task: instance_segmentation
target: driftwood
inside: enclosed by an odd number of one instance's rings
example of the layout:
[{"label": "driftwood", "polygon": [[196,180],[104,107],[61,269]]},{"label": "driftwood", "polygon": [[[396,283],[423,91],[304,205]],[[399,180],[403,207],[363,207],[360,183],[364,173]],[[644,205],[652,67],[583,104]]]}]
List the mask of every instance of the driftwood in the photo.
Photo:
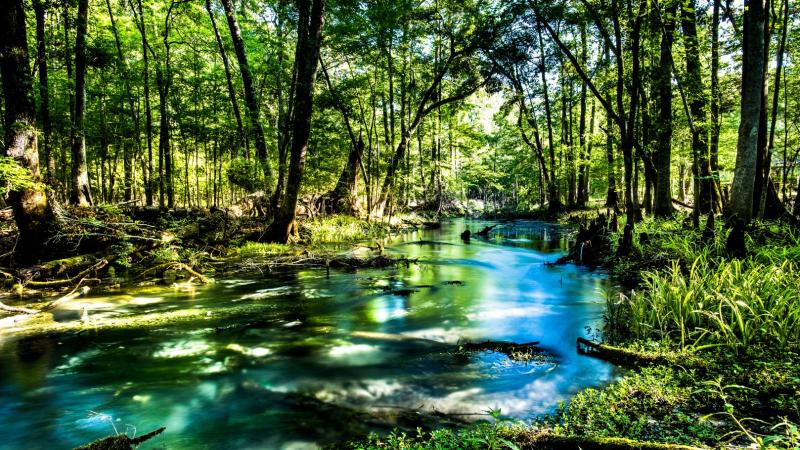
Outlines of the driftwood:
[{"label": "driftwood", "polygon": [[162,433],[166,429],[163,427],[156,430],[136,438],[131,438],[126,435],[110,436],[80,447],[75,448],[74,450],[130,450]]},{"label": "driftwood", "polygon": [[703,450],[697,447],[675,444],[670,444],[636,441],[624,438],[602,437],[568,436],[557,435],[548,433],[525,433],[515,437],[515,441],[521,449],[538,450],[618,450]]}]

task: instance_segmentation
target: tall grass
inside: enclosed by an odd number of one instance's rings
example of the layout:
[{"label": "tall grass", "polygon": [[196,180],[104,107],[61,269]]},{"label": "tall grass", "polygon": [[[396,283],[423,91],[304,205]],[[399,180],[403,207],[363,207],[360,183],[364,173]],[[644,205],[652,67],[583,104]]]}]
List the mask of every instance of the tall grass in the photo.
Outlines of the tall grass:
[{"label": "tall grass", "polygon": [[307,221],[301,223],[301,236],[304,242],[312,244],[351,243],[388,236],[389,232],[389,226],[378,222],[370,222],[350,216],[340,215],[334,215],[315,219]]},{"label": "tall grass", "polygon": [[644,273],[644,289],[633,293],[622,301],[629,311],[628,325],[634,336],[676,342],[683,349],[699,350],[722,346],[738,350],[760,344],[784,348],[800,343],[800,266],[789,259],[776,264],[764,264],[757,259],[741,260],[712,259],[706,256],[696,257],[687,274],[676,261],[669,270]]}]

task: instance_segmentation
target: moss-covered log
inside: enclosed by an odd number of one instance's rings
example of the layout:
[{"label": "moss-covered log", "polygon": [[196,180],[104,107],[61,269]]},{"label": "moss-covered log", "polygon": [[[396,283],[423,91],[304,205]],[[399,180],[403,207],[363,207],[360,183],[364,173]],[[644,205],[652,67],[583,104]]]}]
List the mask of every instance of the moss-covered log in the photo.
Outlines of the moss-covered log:
[{"label": "moss-covered log", "polygon": [[671,365],[684,365],[701,366],[700,362],[696,359],[684,353],[670,355],[652,352],[638,351],[604,344],[600,344],[583,338],[577,338],[578,353],[590,356],[623,366]]}]

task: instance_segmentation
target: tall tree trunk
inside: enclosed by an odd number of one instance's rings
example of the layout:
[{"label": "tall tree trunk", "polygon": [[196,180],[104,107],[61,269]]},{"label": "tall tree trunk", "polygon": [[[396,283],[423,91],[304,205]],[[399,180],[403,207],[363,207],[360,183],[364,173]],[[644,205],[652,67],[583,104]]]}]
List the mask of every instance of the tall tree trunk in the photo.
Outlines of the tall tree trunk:
[{"label": "tall tree trunk", "polygon": [[[294,224],[296,209],[300,191],[311,127],[311,119],[313,108],[313,92],[320,51],[324,21],[325,0],[296,0],[299,12],[298,25],[298,40],[296,46],[295,60],[297,65],[297,77],[294,104],[293,130],[288,178],[285,196],[275,216],[266,233],[266,241],[283,243],[287,242]],[[223,0],[229,4],[231,0]]]},{"label": "tall tree trunk", "polygon": [[[112,31],[114,36],[117,53],[117,69],[121,78],[122,78],[127,102],[130,124],[133,128],[133,133],[137,144],[137,149],[141,149],[140,140],[140,132],[139,123],[135,109],[133,96],[131,90],[129,77],[122,51],[122,47],[117,28],[110,0],[106,0],[106,4],[111,24]],[[129,144],[125,141],[123,145],[124,201],[131,201],[133,194],[133,162]]]},{"label": "tall tree trunk", "polygon": [[34,261],[45,248],[55,229],[55,218],[40,178],[35,120],[36,113],[33,94],[32,77],[30,73],[24,8],[22,0],[13,0],[6,3],[0,10],[0,73],[2,79],[5,119],[4,154],[11,158],[23,168],[30,177],[33,184],[26,186],[15,185],[9,195],[9,200],[13,210],[20,237],[16,253],[17,259],[23,261]]},{"label": "tall tree trunk", "polygon": [[708,119],[706,115],[706,99],[705,88],[702,81],[702,68],[700,60],[700,51],[697,32],[697,9],[696,0],[687,0],[681,9],[681,23],[684,35],[684,43],[686,54],[686,89],[692,117],[692,146],[696,170],[694,174],[699,198],[695,198],[695,207],[699,214],[705,214],[713,211],[712,206],[712,179],[711,175],[707,141],[708,131]]},{"label": "tall tree trunk", "polygon": [[[715,178],[719,171],[718,156],[720,128],[720,104],[721,100],[720,95],[719,78],[720,56],[719,30],[720,26],[720,4],[721,0],[713,0],[712,13],[711,59],[711,105],[710,109],[711,115],[710,161],[711,171]],[[715,180],[714,192],[720,192],[719,180]]]},{"label": "tall tree trunk", "polygon": [[71,203],[78,206],[87,206],[92,205],[92,198],[90,190],[86,151],[85,134],[86,94],[86,46],[88,11],[88,0],[78,0],[77,31],[75,50],[75,111],[73,117],[73,125],[71,142],[72,158],[72,180]]},{"label": "tall tree trunk", "polygon": [[47,13],[46,6],[42,0],[34,0],[33,4],[36,18],[36,27],[37,59],[39,82],[40,106],[39,115],[43,141],[42,145],[46,163],[47,172],[45,178],[49,184],[53,184],[55,180],[55,160],[52,153],[51,142],[52,127],[50,118],[49,97],[48,62],[47,53],[46,30],[45,31]]},{"label": "tall tree trunk", "polygon": [[154,203],[154,188],[153,175],[154,171],[153,166],[153,130],[152,109],[150,99],[149,60],[149,54],[150,48],[147,37],[142,0],[137,0],[136,8],[131,4],[134,14],[138,16],[136,24],[141,36],[143,63],[143,68],[142,72],[145,109],[145,127],[147,146],[147,160],[144,184],[146,205],[151,207]]},{"label": "tall tree trunk", "polygon": [[[783,69],[790,14],[788,0],[784,0],[781,4],[783,9],[783,14],[781,22],[781,38],[777,54],[777,62],[775,72],[775,81],[773,91],[771,114],[771,122],[769,132],[768,144],[765,161],[764,176],[768,183],[767,190],[764,201],[764,207],[762,213],[763,217],[778,217],[788,212],[778,196],[773,183],[770,177],[770,169],[772,156],[775,146],[775,135],[777,122],[781,83],[781,77]],[[784,164],[788,163],[784,158]]]},{"label": "tall tree trunk", "polygon": [[657,172],[655,183],[654,212],[655,217],[669,217],[675,212],[672,203],[671,180],[671,157],[672,123],[672,104],[673,100],[672,87],[672,47],[674,38],[676,7],[675,3],[670,3],[660,16],[658,28],[661,32],[661,38],[659,60],[659,68],[654,81],[654,92],[658,106],[658,115],[655,133],[654,163]]},{"label": "tall tree trunk", "polygon": [[[587,156],[588,150],[587,145],[586,128],[587,100],[587,85],[584,81],[581,85],[580,100],[579,123],[579,147],[578,170],[577,197],[577,206],[582,208],[586,206],[588,199],[588,194],[587,190],[588,178],[587,178],[589,163]],[[581,51],[581,57],[585,64],[588,60],[588,48],[585,24],[580,29]]]},{"label": "tall tree trunk", "polygon": [[550,166],[550,178],[551,182],[549,185],[550,191],[548,194],[550,211],[557,211],[563,207],[558,190],[558,183],[556,175],[555,150],[554,145],[552,117],[549,96],[548,84],[546,75],[545,48],[541,31],[541,27],[537,27],[540,55],[539,64],[539,68],[542,84],[544,104],[548,135],[548,142]]},{"label": "tall tree trunk", "polygon": [[349,112],[334,88],[329,75],[323,61],[320,59],[320,67],[328,89],[337,107],[342,115],[351,144],[348,159],[334,188],[326,197],[330,202],[328,213],[339,213],[354,214],[358,211],[357,198],[358,169],[363,165],[362,160],[364,145],[361,135],[356,139],[354,131],[351,124]]},{"label": "tall tree trunk", "polygon": [[[245,45],[231,0],[220,0],[225,11],[228,25],[238,62],[243,83],[245,100],[247,106],[250,123],[256,149],[256,155],[260,162],[266,178],[265,192],[268,196],[272,191],[273,176],[260,115],[260,109],[256,95],[255,88],[247,57]],[[317,65],[316,60],[312,64]]]},{"label": "tall tree trunk", "polygon": [[221,35],[218,29],[215,17],[212,8],[210,0],[206,0],[205,4],[216,40],[224,68],[228,92],[237,126],[239,142],[236,143],[240,148],[245,148],[245,133],[242,119],[238,103],[236,99],[236,95],[229,61]]},{"label": "tall tree trunk", "polygon": [[168,108],[168,100],[170,85],[170,75],[163,72],[169,71],[168,55],[165,60],[165,65],[163,69],[157,65],[156,70],[156,81],[159,97],[159,144],[158,153],[159,191],[159,207],[174,208],[174,190],[172,184],[172,164],[170,148],[171,148],[170,139],[171,135],[169,123]]},{"label": "tall tree trunk", "polygon": [[766,23],[766,0],[748,0],[745,4],[743,36],[742,83],[740,121],[735,172],[727,214],[748,222],[753,218],[754,192],[758,154],[758,140],[759,118],[761,114],[763,88],[765,80],[764,63],[766,56],[764,52],[765,46],[764,40]]}]

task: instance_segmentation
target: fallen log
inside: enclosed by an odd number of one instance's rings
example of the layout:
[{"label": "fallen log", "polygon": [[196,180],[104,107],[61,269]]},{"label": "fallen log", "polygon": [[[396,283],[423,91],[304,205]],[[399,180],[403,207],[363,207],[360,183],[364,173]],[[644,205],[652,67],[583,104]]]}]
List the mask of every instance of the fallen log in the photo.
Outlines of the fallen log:
[{"label": "fallen log", "polygon": [[165,431],[164,427],[158,429],[137,438],[131,438],[126,435],[110,436],[93,442],[84,446],[77,447],[73,450],[133,450],[137,446],[151,439]]},{"label": "fallen log", "polygon": [[27,281],[26,286],[37,288],[51,288],[67,286],[75,283],[87,277],[89,274],[94,273],[106,267],[110,262],[106,259],[102,259],[90,267],[84,270],[72,277],[60,280],[46,281]]},{"label": "fallen log", "polygon": [[38,272],[38,277],[47,278],[63,274],[70,271],[96,263],[98,259],[94,254],[85,254],[46,262],[38,265],[32,268],[32,272]]},{"label": "fallen log", "polygon": [[625,438],[605,437],[567,436],[545,433],[525,433],[518,435],[514,439],[521,449],[538,450],[650,450],[702,450],[702,448],[677,444],[671,444],[637,441]]},{"label": "fallen log", "polygon": [[517,343],[500,341],[468,342],[454,344],[423,338],[398,334],[375,332],[357,331],[350,333],[351,337],[386,341],[419,344],[447,351],[471,353],[489,351],[504,354],[511,360],[520,361],[529,361],[536,358],[543,359],[553,357],[548,352],[540,348],[538,341],[526,343]]},{"label": "fallen log", "polygon": [[495,225],[488,226],[484,228],[476,233],[475,234],[476,236],[487,237],[490,231],[500,225],[498,224],[493,224]]},{"label": "fallen log", "polygon": [[156,273],[160,271],[164,271],[169,269],[178,270],[184,271],[197,278],[202,284],[206,284],[209,282],[209,278],[198,272],[188,265],[180,262],[171,262],[152,267],[144,271],[139,274],[139,278],[143,277],[150,273]]},{"label": "fallen log", "polygon": [[666,356],[657,354],[640,352],[593,342],[583,338],[577,338],[577,349],[578,353],[604,360],[616,364],[628,366],[648,365],[657,364],[673,364]]},{"label": "fallen log", "polygon": [[35,314],[41,311],[21,307],[17,307],[6,305],[0,301],[0,311],[18,314]]}]

